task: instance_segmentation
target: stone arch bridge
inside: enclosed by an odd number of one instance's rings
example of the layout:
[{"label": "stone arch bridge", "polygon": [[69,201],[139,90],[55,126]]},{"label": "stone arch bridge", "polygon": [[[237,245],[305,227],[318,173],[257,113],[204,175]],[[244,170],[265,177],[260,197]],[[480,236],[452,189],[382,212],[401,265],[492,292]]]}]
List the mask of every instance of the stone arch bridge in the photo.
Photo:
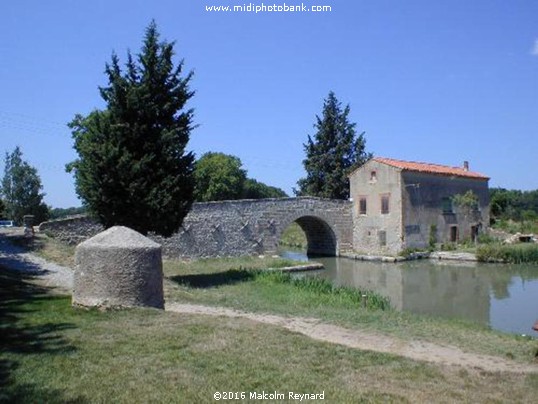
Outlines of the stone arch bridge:
[{"label": "stone arch bridge", "polygon": [[[277,252],[281,236],[285,229],[294,222],[298,223],[306,234],[309,254],[334,255],[352,251],[353,247],[351,202],[310,197],[286,198],[195,203],[184,221],[182,228],[170,238],[154,237],[156,241],[162,244],[164,254],[173,257],[209,257],[272,254]],[[97,233],[100,229],[93,224],[94,229],[88,230],[88,219],[80,217],[43,223],[40,230],[66,241],[78,242],[82,239]],[[79,225],[73,224],[78,219]]]}]

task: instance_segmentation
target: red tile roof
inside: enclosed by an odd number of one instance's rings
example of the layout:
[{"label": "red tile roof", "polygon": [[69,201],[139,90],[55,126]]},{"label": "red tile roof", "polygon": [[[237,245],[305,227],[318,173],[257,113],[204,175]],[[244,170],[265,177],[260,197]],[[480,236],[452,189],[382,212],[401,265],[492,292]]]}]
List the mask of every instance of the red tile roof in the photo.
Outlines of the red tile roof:
[{"label": "red tile roof", "polygon": [[449,176],[454,176],[478,179],[487,180],[489,177],[476,172],[466,170],[462,167],[453,167],[435,164],[416,162],[412,162],[393,159],[380,157],[374,157],[373,161],[389,165],[390,166],[404,170]]}]

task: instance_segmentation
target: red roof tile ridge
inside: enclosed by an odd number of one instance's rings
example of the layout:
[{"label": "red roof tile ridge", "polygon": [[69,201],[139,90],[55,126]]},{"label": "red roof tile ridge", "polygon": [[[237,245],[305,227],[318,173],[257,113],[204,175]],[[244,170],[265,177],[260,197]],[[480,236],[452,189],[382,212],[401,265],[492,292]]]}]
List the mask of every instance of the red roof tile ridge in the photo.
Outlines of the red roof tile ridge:
[{"label": "red roof tile ridge", "polygon": [[373,160],[382,163],[405,170],[423,172],[429,173],[473,178],[488,179],[490,178],[478,172],[469,171],[461,167],[454,167],[445,165],[430,163],[411,161],[407,161],[383,157],[374,157]]}]

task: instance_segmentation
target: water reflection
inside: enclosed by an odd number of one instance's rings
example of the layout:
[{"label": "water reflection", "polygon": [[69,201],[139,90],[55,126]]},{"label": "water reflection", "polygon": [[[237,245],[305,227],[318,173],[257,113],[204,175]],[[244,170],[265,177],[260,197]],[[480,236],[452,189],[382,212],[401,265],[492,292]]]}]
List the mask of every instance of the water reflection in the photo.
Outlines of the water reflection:
[{"label": "water reflection", "polygon": [[[538,336],[531,328],[538,317],[538,265],[509,265],[448,262],[444,261],[436,262],[425,260],[394,264],[358,261],[332,257],[314,259],[324,264],[325,270],[307,275],[331,279],[335,284],[373,290],[389,298],[396,309],[415,313],[447,317],[456,317],[480,323],[501,331]],[[294,260],[302,256],[296,252],[292,252]],[[282,254],[290,257],[290,252]],[[302,258],[306,259],[303,253]]]}]

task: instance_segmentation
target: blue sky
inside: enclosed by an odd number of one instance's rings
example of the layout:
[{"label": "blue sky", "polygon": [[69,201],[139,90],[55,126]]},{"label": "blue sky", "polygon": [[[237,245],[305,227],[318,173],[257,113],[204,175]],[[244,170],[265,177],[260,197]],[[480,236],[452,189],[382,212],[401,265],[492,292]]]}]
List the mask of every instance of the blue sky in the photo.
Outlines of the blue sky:
[{"label": "blue sky", "polygon": [[[176,42],[176,53],[195,74],[191,87],[197,92],[191,103],[199,126],[192,134],[189,146],[198,156],[208,151],[219,151],[239,156],[251,177],[290,192],[303,175],[303,144],[314,131],[315,114],[320,114],[324,98],[332,90],[343,104],[351,104],[351,119],[366,136],[368,150],[379,156],[452,165],[468,160],[472,168],[491,177],[490,186],[538,190],[538,2],[534,0],[436,0],[303,0],[304,5],[331,5],[331,13],[241,13],[205,12],[206,5],[262,5],[262,0],[163,0],[157,1],[125,0],[49,1],[11,0],[2,2],[0,20],[0,154],[20,145],[25,157],[41,174],[47,203],[55,207],[79,206],[72,177],[63,170],[66,163],[76,158],[67,124],[77,113],[85,114],[104,106],[97,87],[106,84],[104,66],[114,50],[124,62],[127,49],[138,53],[146,26],[155,18],[163,39]],[[301,5],[301,0],[285,0],[286,5]]]}]

